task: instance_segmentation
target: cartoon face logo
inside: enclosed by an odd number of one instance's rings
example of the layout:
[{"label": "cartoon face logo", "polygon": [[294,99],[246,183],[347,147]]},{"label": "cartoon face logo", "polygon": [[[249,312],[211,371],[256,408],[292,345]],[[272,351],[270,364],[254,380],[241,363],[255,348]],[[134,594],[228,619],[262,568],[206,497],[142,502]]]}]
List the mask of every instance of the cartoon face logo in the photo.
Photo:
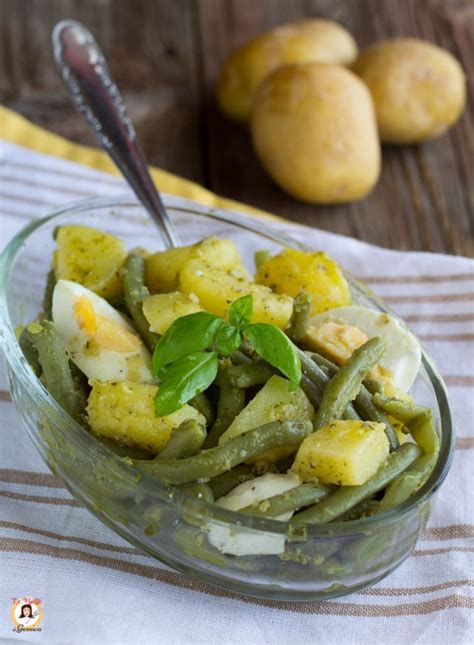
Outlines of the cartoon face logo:
[{"label": "cartoon face logo", "polygon": [[11,610],[10,613],[15,632],[16,631],[38,630],[43,618],[43,611],[41,605],[41,599],[29,597],[23,597],[21,598],[13,598]]}]

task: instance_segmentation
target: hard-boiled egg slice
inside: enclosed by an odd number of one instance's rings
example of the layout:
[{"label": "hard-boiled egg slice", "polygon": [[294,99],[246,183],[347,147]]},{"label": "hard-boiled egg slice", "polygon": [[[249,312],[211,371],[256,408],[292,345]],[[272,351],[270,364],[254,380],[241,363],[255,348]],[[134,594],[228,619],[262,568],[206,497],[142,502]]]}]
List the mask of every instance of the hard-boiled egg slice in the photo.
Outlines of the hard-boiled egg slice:
[{"label": "hard-boiled egg slice", "polygon": [[370,338],[378,336],[385,342],[385,352],[379,364],[391,373],[395,386],[407,392],[412,385],[419,371],[421,362],[421,349],[419,343],[411,332],[406,329],[392,316],[361,306],[348,306],[329,310],[314,317],[311,321],[310,325],[317,328],[328,322],[334,322],[340,324],[353,326],[358,328]]},{"label": "hard-boiled egg slice", "polygon": [[150,367],[150,355],[144,344],[126,318],[116,310],[105,300],[91,291],[75,282],[60,279],[54,288],[52,311],[53,321],[71,359],[86,376],[101,381],[119,381],[130,380],[136,382],[150,382],[152,378]]},{"label": "hard-boiled egg slice", "polygon": [[[230,527],[216,522],[210,523],[208,538],[211,544],[223,553],[233,554],[238,556],[264,554],[280,554],[284,552],[285,535],[258,532],[234,526]],[[298,486],[301,482],[298,476],[294,474],[273,474],[269,473],[241,484],[235,488],[227,495],[216,501],[218,505],[231,510],[238,510],[284,492]],[[288,520],[293,513],[289,512],[278,516],[273,519],[284,521]]]}]

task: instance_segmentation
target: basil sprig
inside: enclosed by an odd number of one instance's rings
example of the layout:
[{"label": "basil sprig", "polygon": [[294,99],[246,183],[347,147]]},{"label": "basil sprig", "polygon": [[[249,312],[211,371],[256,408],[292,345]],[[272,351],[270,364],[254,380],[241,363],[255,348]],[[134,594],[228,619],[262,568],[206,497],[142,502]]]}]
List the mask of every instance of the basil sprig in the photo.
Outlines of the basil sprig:
[{"label": "basil sprig", "polygon": [[161,338],[154,351],[152,362],[153,375],[160,380],[160,386],[155,397],[155,412],[157,416],[166,416],[177,410],[190,400],[208,388],[215,379],[218,368],[218,357],[228,356],[237,349],[245,338],[259,355],[288,378],[292,390],[297,388],[301,379],[301,370],[300,361],[295,347],[288,337],[274,325],[262,323],[250,323],[253,312],[253,295],[247,295],[234,301],[229,309],[227,322],[218,316],[207,312],[199,312],[178,318],[172,324]]}]

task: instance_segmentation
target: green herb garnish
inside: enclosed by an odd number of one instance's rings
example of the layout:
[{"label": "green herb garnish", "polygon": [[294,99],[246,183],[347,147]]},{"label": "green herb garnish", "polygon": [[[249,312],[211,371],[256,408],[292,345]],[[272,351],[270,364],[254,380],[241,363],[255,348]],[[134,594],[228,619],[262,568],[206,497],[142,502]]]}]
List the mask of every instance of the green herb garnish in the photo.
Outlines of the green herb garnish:
[{"label": "green herb garnish", "polygon": [[179,409],[186,403],[209,387],[216,378],[218,366],[218,358],[228,356],[237,349],[245,338],[259,355],[289,379],[291,389],[296,389],[301,379],[301,365],[296,348],[286,335],[274,325],[262,323],[251,323],[253,308],[253,295],[247,295],[232,302],[228,312],[229,322],[213,314],[206,312],[199,312],[178,318],[173,323],[159,341],[153,354],[152,365],[153,375],[160,380],[160,386],[155,398],[155,412],[157,416],[166,416]]}]

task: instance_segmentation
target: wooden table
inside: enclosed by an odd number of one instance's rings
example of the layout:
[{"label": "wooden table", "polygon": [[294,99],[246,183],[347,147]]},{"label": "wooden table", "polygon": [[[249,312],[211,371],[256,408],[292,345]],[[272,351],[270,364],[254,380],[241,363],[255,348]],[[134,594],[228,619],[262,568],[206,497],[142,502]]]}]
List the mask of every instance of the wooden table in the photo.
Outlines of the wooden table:
[{"label": "wooden table", "polygon": [[[54,23],[66,17],[75,18],[87,24],[101,43],[151,163],[205,185],[217,193],[249,203],[300,222],[393,248],[474,255],[474,1],[464,0],[79,0],[0,0],[0,97],[2,102],[36,122],[75,141],[95,145],[90,133],[72,108],[52,61],[49,36]],[[379,39],[401,35],[422,37],[442,45],[459,57],[470,79],[470,97],[463,118],[447,135],[419,147],[384,147],[382,176],[374,192],[362,202],[333,207],[303,205],[280,191],[263,172],[253,152],[246,129],[232,124],[217,112],[214,97],[215,83],[220,67],[232,49],[269,27],[306,16],[323,16],[337,20],[351,30],[361,47]]]}]

